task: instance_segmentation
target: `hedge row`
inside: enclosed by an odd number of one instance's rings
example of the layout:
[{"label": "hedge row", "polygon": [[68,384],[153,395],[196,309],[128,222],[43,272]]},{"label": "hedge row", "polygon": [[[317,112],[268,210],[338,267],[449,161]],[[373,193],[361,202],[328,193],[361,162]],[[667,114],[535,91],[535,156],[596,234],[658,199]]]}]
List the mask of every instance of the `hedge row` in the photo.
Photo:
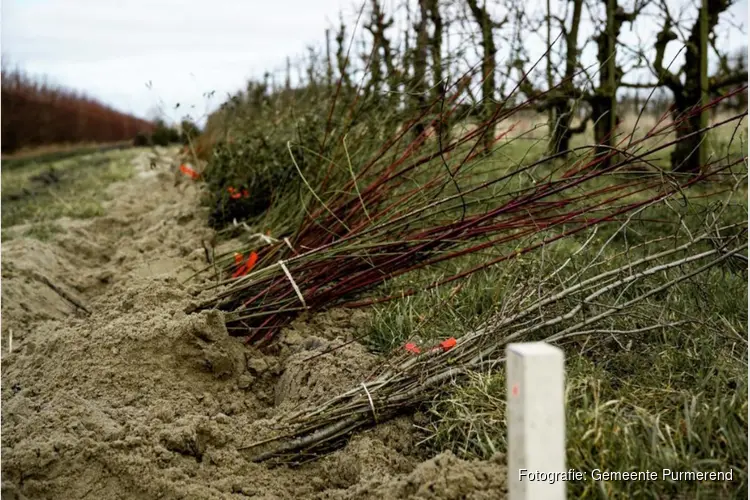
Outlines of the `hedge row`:
[{"label": "hedge row", "polygon": [[3,70],[0,88],[2,123],[2,153],[9,153],[24,148],[52,144],[91,142],[113,142],[133,139],[139,134],[151,134],[154,129],[154,124],[145,120],[119,112],[95,100],[82,95],[72,90],[41,83],[18,71],[9,71]]}]

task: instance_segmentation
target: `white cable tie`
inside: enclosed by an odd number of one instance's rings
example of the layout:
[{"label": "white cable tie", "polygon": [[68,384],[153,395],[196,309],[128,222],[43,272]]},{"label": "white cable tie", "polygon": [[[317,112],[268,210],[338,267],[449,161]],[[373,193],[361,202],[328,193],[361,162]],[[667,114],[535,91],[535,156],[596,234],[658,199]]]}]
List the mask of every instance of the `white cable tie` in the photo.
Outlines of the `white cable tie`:
[{"label": "white cable tie", "polygon": [[366,384],[362,381],[362,386],[368,398],[373,415],[375,423],[377,424],[377,416],[373,400],[369,391],[367,388]]},{"label": "white cable tie", "polygon": [[297,295],[306,310],[307,306],[302,294],[299,288],[293,278],[284,261],[282,259],[279,263],[287,277],[290,281]]},{"label": "white cable tie", "polygon": [[270,236],[264,234],[258,233],[255,235],[262,240],[265,243],[270,245],[270,244],[278,242],[278,240]]},{"label": "white cable tie", "polygon": [[252,233],[249,237],[254,238],[261,240],[264,244],[270,244],[278,242],[278,240],[272,237],[265,234],[259,233],[254,233],[252,229],[244,222],[242,222],[241,225],[248,233]]}]

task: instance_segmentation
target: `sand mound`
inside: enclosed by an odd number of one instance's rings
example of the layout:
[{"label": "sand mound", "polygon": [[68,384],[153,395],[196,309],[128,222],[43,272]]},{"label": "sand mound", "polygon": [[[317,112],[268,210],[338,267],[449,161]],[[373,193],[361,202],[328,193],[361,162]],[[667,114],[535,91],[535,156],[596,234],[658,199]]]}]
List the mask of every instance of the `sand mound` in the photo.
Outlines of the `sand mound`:
[{"label": "sand mound", "polygon": [[349,489],[340,495],[334,494],[328,498],[335,499],[364,499],[397,498],[410,499],[473,500],[502,498],[506,495],[504,457],[499,455],[489,461],[473,461],[469,462],[459,459],[449,452],[445,452],[430,460],[419,464],[412,472],[396,477],[392,477],[372,479]]},{"label": "sand mound", "polygon": [[[230,430],[231,415],[253,416],[255,408],[264,406],[238,388],[237,379],[247,368],[242,342],[228,336],[220,313],[213,311],[187,317],[182,311],[188,297],[173,278],[137,280],[125,290],[117,285],[96,305],[97,311],[89,319],[70,321],[65,325],[48,321],[16,351],[6,357],[3,366],[3,459],[4,482],[17,483],[30,498],[83,498],[88,488],[101,488],[98,478],[113,476],[111,486],[94,495],[101,498],[131,498],[188,492],[191,488],[170,479],[186,460],[194,470],[205,460],[212,464],[212,454],[243,433],[240,428]],[[80,479],[80,470],[89,469],[95,465],[90,484]],[[244,419],[238,420],[237,427],[248,422]]]},{"label": "sand mound", "polygon": [[362,345],[354,343],[346,343],[340,340],[329,341],[313,336],[304,338],[300,337],[299,351],[286,358],[283,371],[275,388],[275,405],[289,407],[306,403],[310,404],[321,403],[332,396],[349,389],[353,381],[364,379],[376,366],[376,359],[366,351]]},{"label": "sand mound", "polygon": [[87,274],[85,264],[55,245],[32,239],[19,239],[3,243],[2,280],[2,306],[3,326],[5,330],[14,329],[18,338],[23,339],[25,332],[25,326],[37,321],[49,319],[60,319],[75,313],[79,309],[74,302],[83,303],[81,292],[91,287],[91,279]]},{"label": "sand mound", "polygon": [[[181,279],[204,265],[205,215],[197,207],[198,190],[192,185],[174,187],[174,176],[157,174],[140,176],[112,188],[116,195],[105,217],[84,221],[60,221],[68,230],[48,243],[20,238],[5,245],[3,259],[3,346],[10,328],[14,328],[14,349],[2,358],[2,495],[4,499],[260,498],[265,499],[300,498],[335,499],[376,498],[498,498],[502,493],[504,473],[499,462],[466,462],[445,454],[423,463],[416,453],[418,437],[409,418],[405,417],[354,436],[347,446],[324,458],[293,469],[252,463],[246,445],[278,431],[282,417],[308,404],[318,403],[358,383],[372,371],[378,360],[352,339],[358,335],[363,313],[333,311],[297,321],[271,350],[262,353],[227,335],[221,311],[208,311],[187,315],[184,310],[194,300]],[[89,314],[73,304],[70,298],[83,304]]]}]

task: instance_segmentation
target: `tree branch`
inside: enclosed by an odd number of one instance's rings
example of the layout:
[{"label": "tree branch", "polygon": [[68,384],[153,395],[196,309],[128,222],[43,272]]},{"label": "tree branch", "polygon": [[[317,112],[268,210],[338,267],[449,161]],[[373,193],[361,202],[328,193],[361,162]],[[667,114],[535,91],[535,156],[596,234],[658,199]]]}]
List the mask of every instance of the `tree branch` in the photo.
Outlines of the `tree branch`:
[{"label": "tree branch", "polygon": [[735,74],[729,75],[712,77],[709,81],[709,88],[711,91],[715,91],[727,86],[738,85],[742,83],[746,83],[748,80],[748,71],[743,71]]},{"label": "tree branch", "polygon": [[656,49],[656,55],[653,66],[658,76],[660,81],[675,93],[681,93],[683,86],[679,79],[678,75],[673,73],[667,69],[663,67],[664,54],[668,43],[678,38],[671,28],[671,19],[667,16],[664,26],[657,36],[655,47]]},{"label": "tree branch", "polygon": [[651,89],[655,87],[661,86],[662,84],[658,82],[650,83],[636,83],[624,82],[620,82],[620,87],[639,89]]}]

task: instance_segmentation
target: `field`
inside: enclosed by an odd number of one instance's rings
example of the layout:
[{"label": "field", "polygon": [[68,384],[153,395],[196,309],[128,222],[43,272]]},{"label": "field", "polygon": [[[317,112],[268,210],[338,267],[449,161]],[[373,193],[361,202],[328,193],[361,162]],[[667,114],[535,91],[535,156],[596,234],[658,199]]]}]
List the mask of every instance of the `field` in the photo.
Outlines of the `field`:
[{"label": "field", "polygon": [[[565,354],[564,387],[566,467],[585,476],[565,483],[568,498],[748,498],[748,162],[746,2],[715,1],[549,0],[545,2],[418,0],[391,3],[367,0],[335,14],[320,4],[308,10],[275,3],[246,23],[236,2],[149,8],[147,12],[80,9],[80,30],[56,31],[69,9],[16,3],[2,71],[2,242],[1,407],[2,499],[137,499],[484,500],[510,498],[519,483],[507,402],[527,389],[505,373],[509,345],[545,341]],[[656,473],[657,480],[600,479],[596,473]],[[49,74],[49,80],[7,67],[10,56]],[[692,474],[721,474],[720,480],[690,480]],[[64,81],[87,88],[75,90],[46,82]],[[319,30],[319,43],[309,43],[309,29]],[[113,98],[110,106],[85,94]]]},{"label": "field", "polygon": [[[19,72],[3,72],[3,153],[2,178],[2,496],[12,498],[504,499],[515,481],[508,457],[505,352],[510,343],[544,341],[565,350],[566,465],[586,478],[565,484],[570,498],[748,498],[747,85],[746,50],[724,47],[745,28],[728,24],[730,1],[681,6],[689,15],[674,19],[666,2],[547,2],[544,10],[518,3],[409,1],[393,12],[372,0],[353,19],[344,16],[303,59],[249,82],[211,113],[202,131],[185,115],[178,130],[160,120],[150,124],[69,91],[38,83]],[[598,480],[594,472],[657,472],[657,481]],[[722,481],[679,481],[662,476],[665,469],[679,474],[721,472]],[[664,25],[649,32],[646,16]],[[140,148],[118,149],[129,140]]]},{"label": "field", "polygon": [[[645,251],[670,251],[708,228],[747,227],[747,162],[741,162],[727,175],[646,207],[634,218],[596,226],[480,271],[459,282],[370,307],[349,309],[335,305],[300,315],[283,326],[271,347],[258,350],[232,335],[231,313],[211,308],[188,314],[211,297],[218,256],[257,246],[254,233],[284,237],[301,207],[277,200],[247,229],[212,230],[206,225],[215,206],[204,204],[211,183],[194,182],[176,168],[184,159],[173,149],[103,152],[3,169],[2,366],[3,498],[502,498],[506,491],[503,369],[476,369],[425,392],[427,397],[351,434],[331,447],[276,464],[256,463],[256,442],[289,433],[288,418],[359,386],[387,362],[396,365],[410,359],[403,346],[409,341],[426,348],[452,336],[461,341],[499,315],[506,318],[551,290],[604,270],[635,265]],[[567,355],[568,466],[581,470],[733,470],[732,482],[583,482],[568,484],[570,496],[590,498],[745,498],[747,494],[747,263],[729,257],[698,274],[702,261],[680,262],[601,300],[626,301],[647,292],[647,297],[601,323],[559,340]],[[534,235],[386,281],[368,296],[381,297],[445,277],[540,237]],[[545,149],[532,140],[509,140],[470,171],[475,181],[534,161]],[[727,127],[716,129],[710,139],[720,157],[745,156],[746,121],[738,137]],[[543,165],[491,192],[495,199],[544,177],[551,167]],[[556,302],[547,319],[577,306],[579,298]],[[531,339],[551,338],[563,329],[552,325],[536,329]],[[592,180],[601,188],[623,182],[627,174]],[[481,211],[485,192],[464,203]],[[697,239],[700,251],[713,248]]]}]

